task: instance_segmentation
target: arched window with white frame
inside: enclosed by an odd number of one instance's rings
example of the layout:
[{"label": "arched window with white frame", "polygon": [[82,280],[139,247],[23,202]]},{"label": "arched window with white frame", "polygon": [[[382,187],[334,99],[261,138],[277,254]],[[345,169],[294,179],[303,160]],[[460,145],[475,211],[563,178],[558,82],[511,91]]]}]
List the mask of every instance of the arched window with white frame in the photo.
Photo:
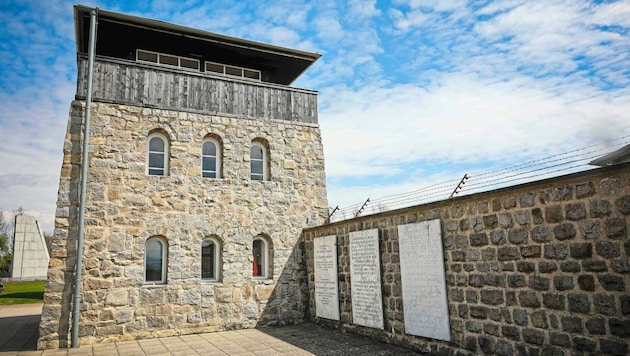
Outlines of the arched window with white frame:
[{"label": "arched window with white frame", "polygon": [[147,145],[147,175],[165,176],[168,175],[169,147],[169,142],[167,137],[163,134],[159,132],[155,132],[148,136]]},{"label": "arched window with white frame", "polygon": [[211,237],[203,240],[201,246],[201,276],[202,280],[213,281],[218,281],[220,278],[220,260],[221,246],[216,238]]},{"label": "arched window with white frame", "polygon": [[258,235],[253,240],[252,249],[253,257],[252,272],[252,276],[257,279],[265,279],[270,278],[270,273],[269,268],[270,264],[270,250],[269,241],[265,237]]},{"label": "arched window with white frame", "polygon": [[251,146],[250,153],[250,160],[251,180],[256,180],[261,181],[269,179],[268,166],[269,162],[267,147],[262,143],[257,141],[253,141]]},{"label": "arched window with white frame", "polygon": [[222,165],[221,155],[222,149],[220,141],[214,138],[209,137],[204,139],[202,146],[201,165],[202,163],[202,177],[207,178],[221,178],[221,163]]},{"label": "arched window with white frame", "polygon": [[168,244],[165,238],[159,236],[155,236],[148,239],[145,244],[144,262],[145,270],[145,284],[164,284],[166,283],[168,251]]}]

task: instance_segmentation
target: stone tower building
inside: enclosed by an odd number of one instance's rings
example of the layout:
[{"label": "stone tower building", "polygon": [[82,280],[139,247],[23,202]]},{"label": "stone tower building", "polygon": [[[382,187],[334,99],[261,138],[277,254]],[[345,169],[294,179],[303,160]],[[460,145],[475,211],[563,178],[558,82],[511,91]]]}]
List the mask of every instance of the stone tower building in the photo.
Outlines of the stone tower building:
[{"label": "stone tower building", "polygon": [[[317,116],[317,92],[288,86],[321,55],[211,33],[157,21],[99,10],[91,112],[80,314],[79,343],[87,343],[173,335],[298,322],[305,318],[308,295],[302,250],[302,228],[321,225],[328,216],[323,152]],[[39,348],[67,347],[69,343],[77,246],[82,134],[87,86],[89,26],[92,7],[74,6],[78,69],[76,97],[70,108],[58,197],[54,237],[40,329]]]}]

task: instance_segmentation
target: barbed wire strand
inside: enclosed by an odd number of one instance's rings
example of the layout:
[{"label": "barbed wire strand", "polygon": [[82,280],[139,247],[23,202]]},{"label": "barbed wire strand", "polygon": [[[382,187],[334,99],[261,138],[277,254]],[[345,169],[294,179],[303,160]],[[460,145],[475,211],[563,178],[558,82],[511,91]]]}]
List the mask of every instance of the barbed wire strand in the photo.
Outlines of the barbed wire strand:
[{"label": "barbed wire strand", "polygon": [[[593,167],[588,164],[591,160],[601,156],[603,152],[611,152],[629,143],[630,134],[610,141],[606,145],[599,143],[542,158],[521,163],[507,167],[469,175],[469,179],[459,192],[458,196],[473,194],[487,188],[497,188],[521,181],[529,181],[536,178],[551,177],[561,172],[574,171],[580,171],[580,168]],[[435,183],[412,191],[393,194],[372,199],[361,213],[365,215],[438,200],[445,199],[444,193],[452,191],[454,183],[461,179],[452,179]],[[337,221],[349,214],[354,216],[363,202],[341,208],[331,217],[331,221]]]}]

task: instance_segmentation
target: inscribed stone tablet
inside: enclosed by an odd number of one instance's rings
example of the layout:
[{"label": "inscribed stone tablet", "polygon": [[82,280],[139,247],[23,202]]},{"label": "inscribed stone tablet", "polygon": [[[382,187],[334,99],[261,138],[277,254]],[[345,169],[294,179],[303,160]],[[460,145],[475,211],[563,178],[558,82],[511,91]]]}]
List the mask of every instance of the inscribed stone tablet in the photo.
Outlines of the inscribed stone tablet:
[{"label": "inscribed stone tablet", "polygon": [[351,293],[353,320],[354,324],[375,328],[384,329],[382,302],[380,270],[380,257],[379,248],[378,229],[350,232],[349,236],[351,271]]},{"label": "inscribed stone tablet", "polygon": [[408,334],[443,340],[450,341],[449,311],[448,311],[441,230],[439,219],[398,226],[401,275],[405,332]]},{"label": "inscribed stone tablet", "polygon": [[316,316],[318,317],[336,320],[340,320],[338,286],[337,253],[336,235],[320,237],[314,239],[314,267],[315,289],[315,296]]}]

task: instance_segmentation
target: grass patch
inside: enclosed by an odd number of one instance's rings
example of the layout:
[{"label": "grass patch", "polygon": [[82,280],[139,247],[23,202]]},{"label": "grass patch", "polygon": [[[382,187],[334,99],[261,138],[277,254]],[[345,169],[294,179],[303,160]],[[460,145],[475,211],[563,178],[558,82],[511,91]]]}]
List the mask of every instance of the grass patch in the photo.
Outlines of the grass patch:
[{"label": "grass patch", "polygon": [[46,282],[44,281],[34,281],[32,282],[8,282],[4,283],[5,290],[0,293],[0,305],[28,304],[31,303],[39,303],[43,301],[44,290]]}]

